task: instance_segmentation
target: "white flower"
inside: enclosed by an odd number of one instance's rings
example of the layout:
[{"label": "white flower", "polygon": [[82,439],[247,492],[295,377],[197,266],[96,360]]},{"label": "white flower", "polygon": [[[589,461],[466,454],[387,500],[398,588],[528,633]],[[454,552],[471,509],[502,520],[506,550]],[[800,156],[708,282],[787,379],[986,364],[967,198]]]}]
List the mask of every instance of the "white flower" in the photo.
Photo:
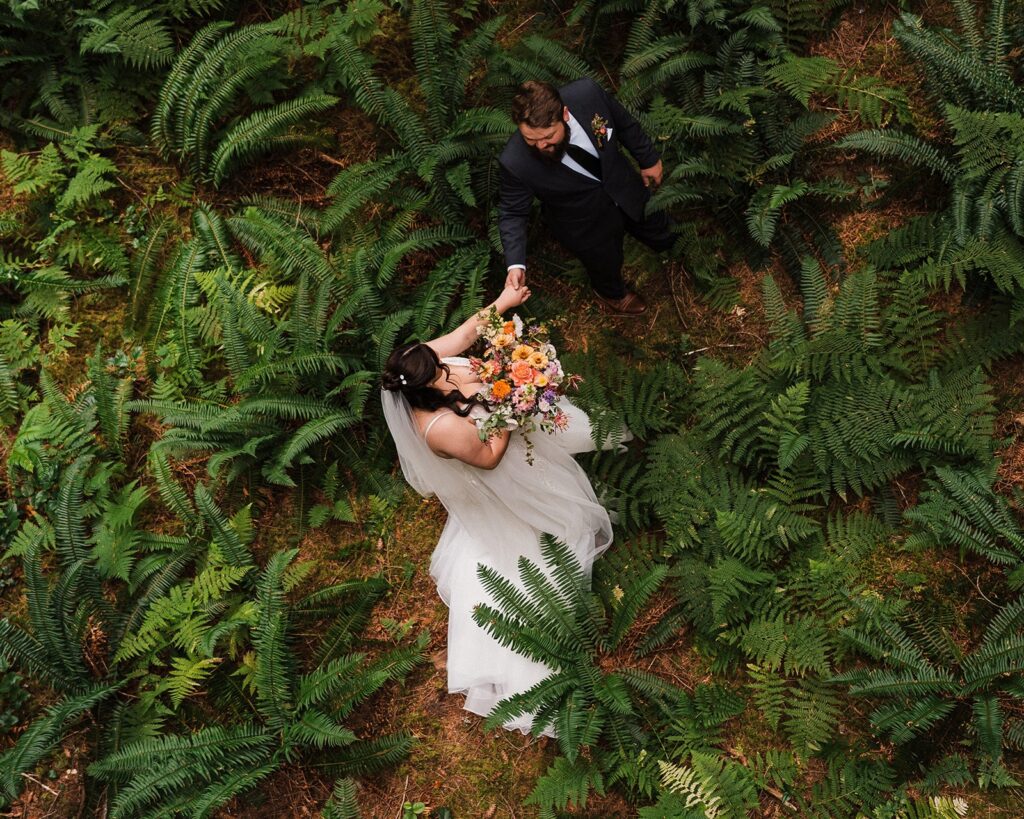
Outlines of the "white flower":
[{"label": "white flower", "polygon": [[542,400],[538,402],[538,407],[541,412],[548,412],[552,406],[547,402]]},{"label": "white flower", "polygon": [[514,314],[512,318],[513,323],[515,327],[516,338],[522,337],[524,327],[522,319],[520,318],[518,314]]},{"label": "white flower", "polygon": [[549,343],[545,343],[539,347],[539,351],[543,354],[550,360],[556,358],[556,351],[554,346]]}]

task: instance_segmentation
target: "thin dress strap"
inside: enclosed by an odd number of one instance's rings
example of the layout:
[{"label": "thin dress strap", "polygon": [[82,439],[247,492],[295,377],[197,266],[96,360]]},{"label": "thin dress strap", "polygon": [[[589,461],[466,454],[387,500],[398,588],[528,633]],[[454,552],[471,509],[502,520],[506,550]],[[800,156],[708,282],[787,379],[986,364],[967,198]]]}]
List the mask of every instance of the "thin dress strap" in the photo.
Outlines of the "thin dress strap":
[{"label": "thin dress strap", "polygon": [[423,433],[423,440],[426,441],[427,436],[434,423],[446,414],[454,412],[450,409],[439,414],[432,419],[428,424]]}]

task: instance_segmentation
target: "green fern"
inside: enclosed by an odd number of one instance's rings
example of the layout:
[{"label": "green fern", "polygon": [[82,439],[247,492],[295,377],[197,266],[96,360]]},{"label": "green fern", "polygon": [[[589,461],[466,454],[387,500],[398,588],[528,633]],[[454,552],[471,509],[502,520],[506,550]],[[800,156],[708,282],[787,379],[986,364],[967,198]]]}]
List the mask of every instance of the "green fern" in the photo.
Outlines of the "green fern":
[{"label": "green fern", "polygon": [[88,690],[49,707],[45,715],[35,720],[29,729],[20,736],[15,746],[0,756],[0,790],[8,799],[16,799],[20,794],[23,782],[22,775],[30,771],[51,752],[70,724],[115,692],[119,685],[94,685]]},{"label": "green fern", "polygon": [[[996,782],[1006,779],[1001,764],[1004,742],[1000,700],[1015,701],[1024,694],[1009,680],[1024,667],[1024,642],[1018,634],[1024,613],[1024,603],[1018,600],[1004,607],[988,624],[980,642],[968,653],[943,638],[940,625],[905,617],[901,622],[882,612],[877,604],[861,599],[854,602],[864,615],[860,623],[843,630],[855,647],[886,663],[883,667],[855,669],[836,676],[834,681],[851,683],[850,694],[878,699],[879,703],[870,716],[873,725],[901,745],[945,722],[953,731],[963,725],[957,704],[971,705],[974,751],[983,775]],[[909,627],[916,625],[923,635],[914,637]],[[953,654],[937,655],[937,651],[948,652],[951,645]]]},{"label": "green fern", "polygon": [[540,541],[547,572],[523,557],[518,561],[522,588],[482,564],[477,572],[497,603],[497,609],[483,603],[474,610],[473,619],[504,645],[552,667],[552,675],[528,690],[502,700],[487,718],[487,726],[499,725],[524,714],[533,714],[533,730],[554,727],[560,748],[570,765],[576,763],[585,747],[596,746],[602,733],[620,747],[629,725],[635,726],[641,702],[650,697],[649,681],[623,673],[603,673],[596,666],[597,651],[614,651],[665,573],[661,566],[622,590],[619,609],[608,618],[597,598],[587,590],[582,568],[565,545],[546,534]]},{"label": "green fern", "polygon": [[277,147],[298,144],[306,139],[301,134],[288,132],[292,126],[332,106],[337,99],[322,93],[309,93],[225,122],[240,92],[268,88],[283,72],[284,38],[278,34],[275,24],[249,25],[216,38],[228,29],[223,23],[213,23],[198,32],[193,43],[178,56],[163,85],[151,123],[151,137],[166,158],[177,158],[186,164],[194,175],[218,185],[240,164]]},{"label": "green fern", "polygon": [[930,548],[950,545],[958,547],[961,552],[972,551],[996,563],[1014,566],[1024,561],[1024,537],[1005,500],[992,491],[993,471],[973,473],[940,467],[917,505],[906,512],[906,518],[917,525],[918,531],[907,540],[907,548]]},{"label": "green fern", "polygon": [[285,146],[301,144],[309,139],[303,135],[286,133],[290,127],[307,120],[311,115],[327,110],[335,105],[337,98],[323,94],[310,94],[280,103],[272,108],[257,111],[235,124],[223,135],[210,159],[210,171],[215,185],[219,185],[234,167],[251,159],[255,154],[266,151],[270,147],[279,148]]},{"label": "green fern", "polygon": [[604,778],[599,767],[592,762],[581,760],[572,761],[560,756],[539,779],[534,789],[524,801],[524,804],[540,806],[541,816],[554,816],[556,809],[565,809],[570,805],[585,809],[589,796],[593,793],[604,795]]},{"label": "green fern", "polygon": [[356,799],[356,790],[355,783],[350,779],[344,778],[336,781],[330,798],[324,806],[322,813],[323,819],[360,819],[360,813]]}]

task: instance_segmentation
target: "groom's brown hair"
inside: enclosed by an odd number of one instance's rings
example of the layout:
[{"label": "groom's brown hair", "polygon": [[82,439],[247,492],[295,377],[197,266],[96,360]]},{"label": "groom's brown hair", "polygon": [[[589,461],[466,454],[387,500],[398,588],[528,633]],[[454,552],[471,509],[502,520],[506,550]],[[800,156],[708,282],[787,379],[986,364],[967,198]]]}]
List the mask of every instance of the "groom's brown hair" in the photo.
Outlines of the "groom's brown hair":
[{"label": "groom's brown hair", "polygon": [[524,123],[528,126],[538,128],[550,126],[562,119],[564,104],[557,89],[548,82],[530,80],[522,83],[512,101],[511,116],[516,124]]}]

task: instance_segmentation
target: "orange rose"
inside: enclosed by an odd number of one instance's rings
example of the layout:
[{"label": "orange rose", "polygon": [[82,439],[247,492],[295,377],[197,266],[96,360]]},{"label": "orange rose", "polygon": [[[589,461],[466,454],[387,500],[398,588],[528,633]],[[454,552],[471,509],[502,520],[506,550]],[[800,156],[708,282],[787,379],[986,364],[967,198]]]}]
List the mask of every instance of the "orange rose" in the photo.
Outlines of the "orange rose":
[{"label": "orange rose", "polygon": [[506,380],[498,380],[492,386],[492,396],[497,400],[501,400],[508,396],[511,392],[511,387]]},{"label": "orange rose", "polygon": [[517,386],[532,382],[536,371],[525,361],[520,360],[513,363],[510,369],[511,375],[514,382]]},{"label": "orange rose", "polygon": [[518,345],[513,351],[511,357],[513,361],[526,361],[534,351],[533,348],[528,345]]},{"label": "orange rose", "polygon": [[540,352],[533,352],[527,359],[531,366],[537,369],[541,369],[547,366],[548,362],[547,356]]}]

